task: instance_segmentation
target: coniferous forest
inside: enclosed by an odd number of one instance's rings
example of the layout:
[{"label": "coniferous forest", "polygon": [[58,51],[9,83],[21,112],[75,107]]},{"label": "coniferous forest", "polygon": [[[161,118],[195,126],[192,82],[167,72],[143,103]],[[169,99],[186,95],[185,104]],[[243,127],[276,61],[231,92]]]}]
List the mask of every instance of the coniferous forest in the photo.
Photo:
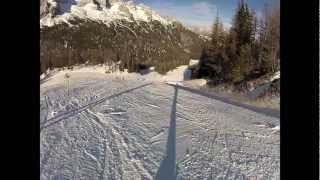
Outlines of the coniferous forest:
[{"label": "coniferous forest", "polygon": [[190,58],[196,59],[200,56],[204,41],[198,37],[198,35],[185,28],[180,24],[176,23],[166,26],[155,20],[150,22],[136,21],[130,22],[123,20],[114,21],[108,26],[100,23],[87,20],[77,19],[69,22],[71,27],[67,24],[63,23],[50,27],[45,27],[40,30],[40,67],[41,65],[40,74],[44,73],[49,69],[67,67],[71,67],[74,65],[87,63],[92,65],[101,64],[109,65],[115,63],[120,63],[120,70],[128,69],[129,72],[137,72],[141,69],[154,66],[156,71],[162,74],[179,66],[184,65],[189,63]]},{"label": "coniferous forest", "polygon": [[196,70],[194,76],[198,78],[203,77],[209,78],[213,84],[227,83],[236,84],[263,76],[280,70],[280,8],[270,9],[267,4],[265,6],[263,16],[258,18],[254,10],[250,9],[245,1],[240,1],[232,22],[232,26],[227,32],[225,29],[219,17],[216,17],[212,28],[211,37],[211,41],[206,44],[201,54],[199,65]]}]

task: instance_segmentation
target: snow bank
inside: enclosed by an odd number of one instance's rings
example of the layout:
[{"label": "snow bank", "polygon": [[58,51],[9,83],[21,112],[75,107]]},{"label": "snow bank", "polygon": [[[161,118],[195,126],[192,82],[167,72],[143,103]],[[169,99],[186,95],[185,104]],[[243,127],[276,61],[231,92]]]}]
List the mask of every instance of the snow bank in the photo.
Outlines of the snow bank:
[{"label": "snow bank", "polygon": [[207,84],[207,80],[203,79],[192,79],[194,80],[190,80],[183,82],[184,85],[189,87],[198,88],[203,86]]},{"label": "snow bank", "polygon": [[273,128],[271,129],[273,130],[272,133],[275,133],[280,132],[280,125],[278,125]]},{"label": "snow bank", "polygon": [[52,70],[45,75],[40,75],[40,81],[46,77],[55,77],[48,83],[53,84],[58,83],[62,83],[62,81],[65,81],[64,77],[66,73],[70,74],[71,80],[77,78],[104,78],[109,77],[118,78],[122,80],[127,80],[129,79],[150,82],[159,82],[171,84],[196,88],[200,87],[206,84],[208,82],[204,79],[185,80],[185,73],[188,68],[188,65],[183,65],[176,68],[168,72],[164,75],[160,74],[156,72],[154,67],[150,67],[149,69],[142,73],[128,73],[127,68],[123,71],[115,70],[117,71],[110,72],[111,67],[104,65],[97,65],[93,66],[83,65],[79,65],[77,66],[73,66],[72,69],[63,68],[63,69],[59,68]]},{"label": "snow bank", "polygon": [[280,131],[280,125],[276,126],[273,128],[271,128],[273,129],[271,130]]},{"label": "snow bank", "polygon": [[45,76],[44,74],[40,76],[40,79],[44,79],[48,75],[57,77],[59,76],[63,76],[67,73],[71,75],[72,76],[73,74],[77,74],[77,76],[95,76],[99,77],[112,76],[124,78],[131,78],[139,80],[155,82],[182,82],[184,79],[184,74],[185,70],[189,67],[186,65],[180,66],[175,69],[168,72],[164,75],[158,73],[158,72],[154,71],[154,67],[151,67],[146,74],[143,75],[139,73],[130,73],[125,69],[123,72],[118,70],[108,73],[106,72],[111,69],[109,66],[103,65],[88,66],[84,65],[79,65],[77,66],[73,66],[73,68],[71,69],[63,68],[65,69],[58,68],[53,70],[49,72]]},{"label": "snow bank", "polygon": [[277,71],[275,74],[270,77],[270,80],[271,82],[277,79],[280,79],[280,71]]},{"label": "snow bank", "polygon": [[196,65],[200,62],[199,61],[198,59],[190,59],[189,65],[191,66]]}]

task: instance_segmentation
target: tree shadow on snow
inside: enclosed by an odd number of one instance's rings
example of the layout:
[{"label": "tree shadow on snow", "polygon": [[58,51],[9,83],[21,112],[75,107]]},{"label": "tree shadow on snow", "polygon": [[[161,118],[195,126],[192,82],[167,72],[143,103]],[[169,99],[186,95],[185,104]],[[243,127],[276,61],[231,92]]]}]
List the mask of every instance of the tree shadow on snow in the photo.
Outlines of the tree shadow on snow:
[{"label": "tree shadow on snow", "polygon": [[231,100],[227,98],[219,96],[214,93],[210,92],[206,92],[188,87],[177,85],[168,84],[169,86],[173,86],[183,90],[203,96],[209,98],[213,99],[229,104],[243,108],[268,116],[276,118],[280,118],[280,111],[275,109],[265,108],[257,107],[250,105],[245,104]]},{"label": "tree shadow on snow", "polygon": [[176,85],[174,88],[175,90],[172,108],[171,113],[171,117],[170,126],[169,130],[167,143],[166,148],[166,155],[162,161],[160,165],[160,167],[156,175],[156,180],[175,180],[176,178],[176,104],[177,98],[178,88]]}]

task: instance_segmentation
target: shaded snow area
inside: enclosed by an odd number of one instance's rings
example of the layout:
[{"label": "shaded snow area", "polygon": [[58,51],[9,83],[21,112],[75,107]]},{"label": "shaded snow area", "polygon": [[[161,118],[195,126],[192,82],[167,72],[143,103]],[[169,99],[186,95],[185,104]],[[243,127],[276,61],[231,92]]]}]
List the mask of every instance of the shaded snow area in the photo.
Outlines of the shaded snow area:
[{"label": "shaded snow area", "polygon": [[[267,115],[251,109],[212,97],[182,86],[165,84],[163,80],[170,79],[170,72],[167,78],[163,76],[157,82],[151,74],[144,75],[119,73],[106,74],[97,67],[95,72],[89,68],[80,68],[73,71],[57,71],[41,81],[40,92],[40,122],[41,131],[40,138],[40,175],[42,180],[57,179],[126,179],[130,180],[151,179],[161,179],[166,180],[181,179],[279,179],[280,157],[280,133],[279,118]],[[67,79],[69,83],[69,97],[67,91]],[[65,73],[69,73],[69,79],[65,78]],[[144,78],[149,75],[150,79]]]},{"label": "shaded snow area", "polygon": [[[196,85],[203,85],[207,82],[203,79],[193,80],[188,81],[184,81],[186,73],[185,73],[188,67],[187,65],[178,66],[178,67],[168,72],[164,75],[160,74],[154,70],[154,67],[144,70],[139,73],[128,73],[126,69],[123,73],[122,71],[116,70],[112,73],[106,73],[106,71],[110,71],[111,67],[103,65],[90,66],[82,65],[77,66],[73,66],[73,70],[67,70],[55,69],[51,71],[47,71],[46,74],[42,74],[40,77],[40,81],[43,82],[47,81],[49,78],[53,80],[49,83],[53,83],[56,81],[61,81],[61,78],[56,78],[57,77],[61,77],[65,75],[65,73],[77,73],[76,79],[80,76],[86,78],[87,73],[96,75],[100,77],[106,76],[115,77],[122,79],[133,79],[141,81],[156,82],[170,82],[174,83],[177,82],[181,82],[180,85],[185,84],[191,85],[189,86]],[[51,78],[54,74],[55,78],[52,78]]]},{"label": "shaded snow area", "polygon": [[81,0],[76,1],[72,0],[68,0],[64,3],[60,3],[60,5],[58,8],[56,3],[52,0],[48,2],[55,8],[57,8],[60,13],[53,18],[51,13],[48,14],[40,20],[40,26],[52,26],[59,23],[64,22],[72,26],[68,21],[76,18],[85,19],[89,19],[94,21],[101,22],[108,25],[112,21],[121,19],[129,21],[142,21],[149,22],[153,20],[156,20],[165,25],[171,24],[176,21],[172,18],[162,16],[157,13],[149,7],[142,4],[135,5],[132,1],[116,1],[112,3],[111,7],[107,7],[103,5],[98,8],[96,4],[93,1]]},{"label": "shaded snow area", "polygon": [[[246,93],[246,97],[250,99],[257,99],[258,97],[262,97],[269,93],[272,101],[273,100],[278,101],[280,104],[280,71],[274,73],[262,83],[260,85],[256,85],[256,87],[251,87],[251,91],[250,91]],[[277,90],[272,89],[274,88],[277,88]]]}]

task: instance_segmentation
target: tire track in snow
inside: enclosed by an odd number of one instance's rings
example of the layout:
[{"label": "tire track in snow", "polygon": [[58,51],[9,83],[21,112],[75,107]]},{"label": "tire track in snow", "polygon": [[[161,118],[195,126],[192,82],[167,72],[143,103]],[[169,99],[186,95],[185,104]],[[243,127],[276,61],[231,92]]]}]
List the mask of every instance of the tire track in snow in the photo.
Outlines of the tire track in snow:
[{"label": "tire track in snow", "polygon": [[[103,152],[103,161],[104,162],[100,163],[96,161],[98,163],[98,167],[100,167],[100,172],[97,168],[97,174],[99,174],[99,179],[102,180],[106,179],[105,171],[108,166],[108,170],[107,177],[110,179],[119,179],[116,177],[122,177],[121,174],[121,168],[118,166],[122,163],[120,163],[120,157],[119,148],[116,143],[116,138],[113,132],[115,130],[108,124],[103,124],[97,115],[89,110],[85,110],[84,113],[83,113],[87,120],[91,120],[91,119],[96,123],[103,129],[104,137]],[[108,155],[108,158],[105,157]]]},{"label": "tire track in snow", "polygon": [[105,101],[116,97],[121,95],[132,91],[138,89],[151,85],[153,83],[148,83],[143,85],[142,85],[135,88],[129,89],[125,91],[109,96],[93,102],[75,109],[65,112],[62,113],[54,117],[49,119],[40,126],[40,132],[44,129],[49,127],[57,123],[83,111],[91,107],[91,108]]},{"label": "tire track in snow", "polygon": [[106,143],[107,143],[106,139],[107,137],[106,133],[105,126],[101,121],[99,117],[95,114],[89,110],[85,110],[87,111],[84,111],[83,115],[88,121],[92,119],[94,123],[95,122],[102,129],[104,142],[103,145],[103,159],[101,164],[96,157],[89,153],[85,150],[84,151],[85,154],[87,155],[97,163],[97,168],[98,166],[97,173],[98,175],[99,173],[99,179],[102,180],[103,180],[105,175],[104,174],[106,166],[107,146]]},{"label": "tire track in snow", "polygon": [[[147,178],[148,179],[152,179],[152,177],[149,170],[145,168],[143,164],[139,159],[135,159],[133,154],[131,153],[127,143],[128,143],[125,139],[126,137],[130,137],[133,135],[128,134],[127,127],[120,124],[123,122],[111,118],[108,124],[103,124],[95,113],[89,110],[84,111],[90,113],[93,117],[93,119],[101,125],[108,129],[108,135],[110,138],[109,147],[112,157],[111,155],[112,160],[108,160],[108,162],[111,162],[115,161],[117,162],[121,162],[116,166],[110,168],[112,169],[117,169],[117,171],[115,171],[120,173],[121,174],[116,174],[109,169],[109,172],[113,178],[110,179],[118,179],[115,177],[127,177],[123,175],[125,175],[126,171],[127,168],[131,169],[133,168],[132,172],[136,173],[139,172],[139,177],[140,175],[143,179]],[[131,144],[136,147],[137,143],[137,142],[131,140]],[[144,152],[145,150],[144,148],[137,150]],[[127,166],[122,166],[126,163],[123,162],[127,162]],[[132,156],[134,160],[131,162],[132,158]],[[130,176],[133,175],[130,172]],[[109,165],[109,168],[111,164],[111,163]]]},{"label": "tire track in snow", "polygon": [[[150,112],[149,101],[154,102],[152,98],[145,97],[145,93],[151,90],[147,88],[140,91],[138,91],[133,94],[125,95],[113,100],[116,106],[118,106],[117,102],[124,102],[120,104],[121,109],[125,109],[129,115],[124,117],[118,116],[116,118],[112,118],[111,121],[113,126],[120,123],[121,128],[117,127],[120,131],[119,132],[119,140],[120,146],[125,153],[123,157],[128,159],[124,161],[132,167],[128,173],[129,176],[137,174],[142,179],[152,179],[153,169],[158,165],[154,161],[157,156],[152,152],[150,148],[151,142],[151,137],[146,139],[145,135],[150,132],[146,132],[147,129],[153,129],[146,125],[145,121],[141,121],[141,119],[149,119]],[[159,112],[158,108],[151,107],[151,108]],[[152,121],[148,123],[153,124]],[[137,113],[134,112],[141,112]],[[123,143],[123,145],[120,144]],[[132,161],[132,163],[129,162]]]}]

